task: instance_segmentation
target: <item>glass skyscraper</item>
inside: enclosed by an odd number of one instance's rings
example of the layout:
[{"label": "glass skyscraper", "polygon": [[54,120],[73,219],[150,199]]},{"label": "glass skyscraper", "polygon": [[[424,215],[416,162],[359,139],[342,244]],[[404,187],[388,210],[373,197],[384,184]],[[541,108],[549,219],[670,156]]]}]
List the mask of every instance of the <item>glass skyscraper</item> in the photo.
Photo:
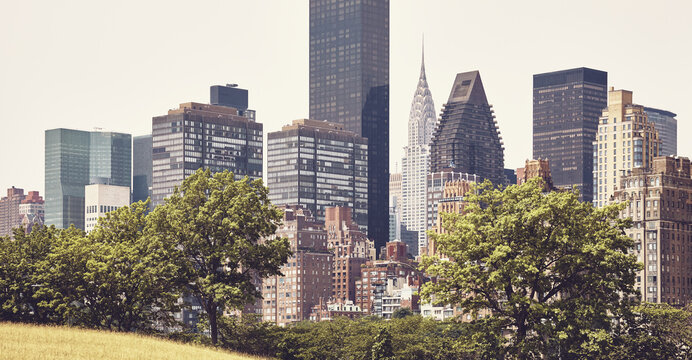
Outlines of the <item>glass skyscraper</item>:
[{"label": "glass skyscraper", "polygon": [[661,155],[666,156],[673,156],[677,155],[677,125],[676,114],[669,111],[648,107],[644,107],[649,122],[654,123],[655,127],[659,134],[659,138],[661,139]]},{"label": "glass skyscraper", "polygon": [[108,132],[94,132],[66,129],[53,129],[45,131],[45,225],[54,225],[59,228],[66,228],[73,224],[78,228],[84,229],[84,187],[94,181],[103,182],[113,185],[130,187],[131,177],[131,135],[127,134]]},{"label": "glass skyscraper", "polygon": [[434,133],[431,148],[431,173],[437,173],[445,171],[451,171],[476,175],[481,178],[490,180],[494,185],[504,185],[506,181],[504,170],[504,148],[492,108],[488,102],[478,70],[457,74],[448,101],[443,107],[439,122]]},{"label": "glass skyscraper", "polygon": [[348,0],[310,0],[310,23],[310,72],[309,79],[310,119],[321,120],[343,124],[346,129],[368,139],[368,216],[370,225],[368,234],[375,242],[377,248],[384,246],[389,237],[388,204],[389,157],[389,0],[352,1]]},{"label": "glass skyscraper", "polygon": [[151,196],[152,182],[152,135],[145,135],[141,136],[137,136],[133,138],[133,181],[132,200],[133,202],[144,201]]},{"label": "glass skyscraper", "polygon": [[556,187],[579,189],[581,201],[592,201],[594,195],[592,173],[594,169],[593,156],[593,143],[596,139],[599,118],[603,109],[607,106],[607,72],[586,68],[578,68],[533,75],[533,159],[549,159],[553,182]]}]

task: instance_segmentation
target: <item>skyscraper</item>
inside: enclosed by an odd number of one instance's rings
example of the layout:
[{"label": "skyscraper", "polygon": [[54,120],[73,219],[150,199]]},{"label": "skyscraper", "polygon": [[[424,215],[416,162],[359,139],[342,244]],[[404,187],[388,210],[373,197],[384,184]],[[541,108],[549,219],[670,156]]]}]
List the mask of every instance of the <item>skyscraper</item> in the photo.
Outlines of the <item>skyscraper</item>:
[{"label": "skyscraper", "polygon": [[213,173],[228,170],[233,172],[237,180],[247,176],[253,180],[262,178],[262,163],[263,125],[239,114],[235,108],[190,102],[181,104],[178,109],[169,110],[167,115],[154,117],[152,128],[152,154],[153,164],[152,199],[153,207],[161,204],[185,178],[200,168],[210,169]]},{"label": "skyscraper", "polygon": [[19,228],[23,226],[24,222],[28,222],[27,231],[30,231],[30,227],[35,223],[43,224],[44,218],[44,202],[37,191],[30,191],[26,196],[23,189],[12,187],[7,190],[7,196],[0,198],[0,237],[5,236],[13,236],[13,228]]},{"label": "skyscraper", "polygon": [[648,168],[652,166],[654,157],[660,156],[661,142],[654,124],[648,121],[644,106],[633,104],[633,92],[625,90],[615,90],[611,87],[608,93],[608,107],[604,109],[599,121],[598,135],[593,144],[593,156],[594,168],[593,175],[595,196],[593,202],[595,206],[600,207],[607,205],[620,183],[619,178],[633,169],[641,167]]},{"label": "skyscraper", "polygon": [[433,99],[426,78],[424,60],[423,55],[421,69],[417,86],[411,106],[408,125],[408,144],[404,149],[405,155],[402,161],[402,182],[401,221],[406,230],[416,233],[418,244],[409,244],[408,251],[414,256],[419,254],[418,248],[426,243],[426,232],[427,228],[426,213],[426,186],[427,176],[430,166],[430,145],[436,121],[436,114]]},{"label": "skyscraper", "polygon": [[268,133],[268,165],[267,185],[269,189],[269,198],[274,205],[301,205],[310,211],[317,221],[324,222],[326,208],[334,206],[348,207],[353,209],[353,220],[366,232],[368,228],[368,147],[368,140],[354,133],[343,129],[343,125],[329,122],[303,119],[293,121],[291,125],[284,126],[280,131]]},{"label": "skyscraper", "polygon": [[434,133],[431,148],[431,173],[438,173],[446,169],[450,169],[456,172],[474,174],[483,179],[489,179],[494,185],[501,185],[505,183],[504,167],[504,148],[492,107],[488,103],[479,72],[471,71],[457,74],[447,103],[443,105],[441,117]]},{"label": "skyscraper", "polygon": [[581,200],[590,202],[593,198],[593,182],[592,173],[594,165],[592,155],[593,147],[601,111],[607,106],[607,72],[586,68],[578,68],[533,75],[533,159],[546,159],[550,161],[551,173],[555,186],[579,189]]},{"label": "skyscraper", "polygon": [[389,132],[389,0],[352,1],[348,0],[310,0],[310,73],[309,78],[310,118],[343,124],[345,129],[353,132],[369,140],[368,155],[368,222],[375,225],[369,228],[369,236],[374,239],[377,248],[384,246],[389,236],[388,224]]},{"label": "skyscraper", "polygon": [[131,187],[131,135],[120,133],[96,131],[92,132],[67,129],[54,129],[45,131],[45,225],[54,225],[59,228],[66,228],[73,224],[78,228],[84,229],[84,187],[94,181],[106,183],[113,185]]},{"label": "skyscraper", "polygon": [[676,114],[669,111],[657,109],[656,108],[644,107],[644,110],[647,115],[648,121],[654,124],[661,140],[661,155],[666,156],[673,156],[677,155],[677,125]]},{"label": "skyscraper", "polygon": [[153,164],[152,159],[152,135],[146,135],[142,136],[137,136],[133,138],[133,177],[132,202],[143,201],[152,196],[152,168]]}]

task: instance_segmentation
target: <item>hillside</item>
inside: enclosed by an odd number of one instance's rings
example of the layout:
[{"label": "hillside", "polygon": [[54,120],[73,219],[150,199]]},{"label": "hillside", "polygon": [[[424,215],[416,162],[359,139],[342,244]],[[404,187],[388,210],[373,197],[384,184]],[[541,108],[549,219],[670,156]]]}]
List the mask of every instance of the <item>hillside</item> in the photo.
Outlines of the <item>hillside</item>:
[{"label": "hillside", "polygon": [[193,345],[188,345],[160,339],[132,334],[116,333],[60,327],[51,327],[4,323],[0,323],[0,359],[24,359],[33,360],[55,359],[59,360],[66,359],[84,360],[89,359],[107,360],[168,359],[248,360],[257,358],[231,353]]}]

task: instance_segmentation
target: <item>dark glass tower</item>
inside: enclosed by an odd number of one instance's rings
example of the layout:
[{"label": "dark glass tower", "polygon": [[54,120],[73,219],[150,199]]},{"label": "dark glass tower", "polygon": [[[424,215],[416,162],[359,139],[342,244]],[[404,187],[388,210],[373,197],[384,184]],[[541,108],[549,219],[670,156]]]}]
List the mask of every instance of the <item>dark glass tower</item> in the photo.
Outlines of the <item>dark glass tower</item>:
[{"label": "dark glass tower", "polygon": [[573,69],[534,75],[533,80],[533,159],[549,159],[554,186],[579,189],[582,201],[593,201],[593,143],[596,139],[599,118],[603,110],[607,105],[607,72],[585,68]]},{"label": "dark glass tower", "polygon": [[346,129],[368,139],[368,225],[368,234],[375,242],[377,248],[383,247],[389,238],[388,203],[389,163],[389,0],[352,1],[342,0],[310,0],[310,78],[310,118],[343,124]]},{"label": "dark glass tower", "polygon": [[143,201],[152,196],[152,168],[153,164],[152,159],[152,135],[146,135],[142,136],[137,136],[133,138],[133,190],[132,192],[133,202]]},{"label": "dark glass tower", "polygon": [[431,173],[437,173],[447,169],[451,171],[477,175],[483,179],[489,179],[495,185],[505,185],[504,162],[504,148],[492,108],[488,103],[479,72],[474,71],[457,74],[448,101],[444,104],[439,123],[434,133],[431,148]]}]

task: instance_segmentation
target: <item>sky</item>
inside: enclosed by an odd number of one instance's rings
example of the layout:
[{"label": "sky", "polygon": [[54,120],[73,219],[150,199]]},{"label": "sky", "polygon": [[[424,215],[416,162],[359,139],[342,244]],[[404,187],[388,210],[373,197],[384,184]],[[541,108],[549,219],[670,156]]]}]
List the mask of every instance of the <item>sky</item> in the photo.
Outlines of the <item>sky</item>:
[{"label": "sky", "polygon": [[[2,12],[0,31],[0,192],[12,186],[44,192],[44,130],[60,127],[87,130],[96,128],[139,135],[151,133],[151,118],[189,101],[209,102],[209,86],[235,83],[249,91],[249,102],[267,134],[294,120],[308,117],[309,17],[307,0],[128,1],[0,1]],[[391,171],[399,170],[407,135],[407,121],[420,70],[422,38],[424,34],[427,79],[439,114],[457,73],[479,69],[489,102],[493,105],[505,146],[505,168],[518,168],[532,156],[532,74],[585,66],[608,72],[609,86],[633,91],[635,103],[678,113],[678,154],[692,158],[690,90],[692,79],[692,1],[518,1],[390,0],[390,153]]]}]

